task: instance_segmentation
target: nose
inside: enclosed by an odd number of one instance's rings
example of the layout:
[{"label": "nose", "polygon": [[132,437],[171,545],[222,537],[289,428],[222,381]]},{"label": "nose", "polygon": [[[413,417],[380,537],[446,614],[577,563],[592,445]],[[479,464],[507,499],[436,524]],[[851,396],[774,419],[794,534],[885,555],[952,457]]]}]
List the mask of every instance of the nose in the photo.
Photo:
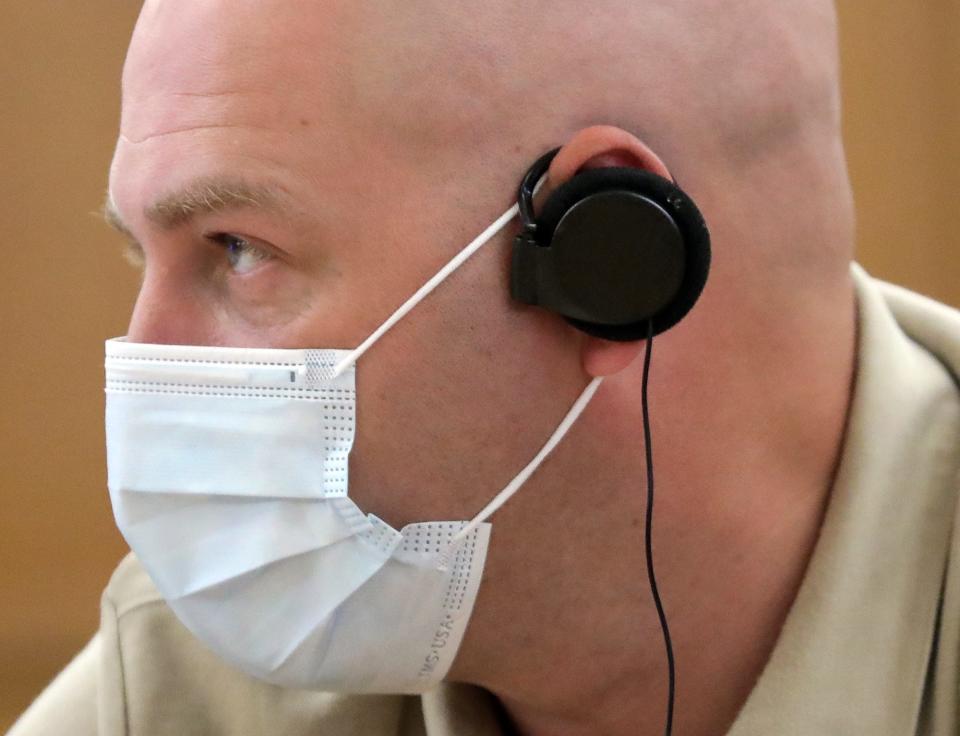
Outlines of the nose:
[{"label": "nose", "polygon": [[128,326],[127,337],[130,342],[164,344],[195,345],[215,344],[211,312],[207,305],[184,285],[164,274],[147,268]]}]

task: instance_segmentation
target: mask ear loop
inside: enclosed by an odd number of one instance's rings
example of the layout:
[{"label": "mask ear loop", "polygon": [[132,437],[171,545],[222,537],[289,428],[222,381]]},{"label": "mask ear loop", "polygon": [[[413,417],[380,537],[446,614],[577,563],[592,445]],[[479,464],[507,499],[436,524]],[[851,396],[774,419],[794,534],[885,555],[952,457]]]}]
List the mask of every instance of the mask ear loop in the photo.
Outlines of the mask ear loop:
[{"label": "mask ear loop", "polygon": [[[334,366],[332,378],[337,377],[352,365],[382,336],[447,278],[452,273],[481,248],[516,216],[520,210],[519,203],[513,205],[445,265],[390,316],[365,340]],[[546,180],[545,174],[539,180],[533,188],[531,196],[535,195]]]},{"label": "mask ear loop", "polygon": [[375,342],[436,288],[454,271],[482,247],[509,222],[516,216],[519,210],[516,203],[504,213],[443,267],[405,302],[365,340],[333,367],[333,378],[338,376],[357,361]]},{"label": "mask ear loop", "polygon": [[445,550],[441,553],[439,569],[447,569],[451,563],[453,554],[458,546],[481,524],[504,505],[523,485],[561,441],[588,405],[603,381],[603,377],[597,377],[590,382],[577,399],[559,425],[538,453],[517,475],[506,487],[502,490],[469,522],[458,532],[454,534]]}]

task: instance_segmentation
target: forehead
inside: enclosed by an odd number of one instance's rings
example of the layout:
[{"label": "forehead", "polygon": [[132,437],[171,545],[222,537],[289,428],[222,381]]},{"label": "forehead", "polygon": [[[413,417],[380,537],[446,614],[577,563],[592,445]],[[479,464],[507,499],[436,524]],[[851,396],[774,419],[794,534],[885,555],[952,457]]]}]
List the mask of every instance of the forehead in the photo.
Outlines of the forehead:
[{"label": "forehead", "polygon": [[198,180],[225,177],[307,193],[323,192],[331,209],[345,206],[350,188],[344,176],[364,150],[386,159],[356,103],[343,45],[335,42],[343,27],[333,3],[313,10],[308,24],[298,3],[263,0],[191,0],[187,2],[147,2],[135,31],[124,70],[121,130],[111,169],[110,191],[118,209],[131,224],[153,202]]},{"label": "forehead", "polygon": [[[133,36],[124,70],[121,134],[135,143],[157,135],[205,125],[257,125],[269,127],[280,121],[315,122],[317,116],[337,109],[342,88],[333,72],[337,67],[338,46],[332,43],[336,24],[332,9],[326,18],[314,18],[307,24],[294,8],[300,4],[231,0],[229,4],[207,0],[186,2],[147,2]],[[318,49],[323,49],[324,63],[318,63]],[[325,99],[333,104],[316,104]]]},{"label": "forehead", "polygon": [[[203,109],[270,119],[319,118],[319,122],[366,128],[373,138],[392,136],[396,143],[428,146],[451,136],[493,127],[500,102],[510,91],[516,52],[513,42],[501,43],[504,32],[496,14],[477,7],[466,13],[452,4],[398,0],[326,0],[322,3],[302,3],[283,0],[148,0],[134,34],[124,72],[123,134],[139,140],[159,122],[186,124],[193,115],[203,125]],[[240,110],[245,99],[251,109]]]}]

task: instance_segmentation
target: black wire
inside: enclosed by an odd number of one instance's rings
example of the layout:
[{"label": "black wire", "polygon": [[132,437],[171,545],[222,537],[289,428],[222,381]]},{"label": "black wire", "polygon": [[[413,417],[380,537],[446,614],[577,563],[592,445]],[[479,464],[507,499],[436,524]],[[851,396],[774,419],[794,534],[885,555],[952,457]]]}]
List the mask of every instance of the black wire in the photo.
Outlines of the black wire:
[{"label": "black wire", "polygon": [[666,650],[668,669],[668,696],[665,732],[666,736],[671,736],[672,730],[675,695],[675,661],[669,628],[659,593],[654,569],[652,545],[652,530],[654,499],[654,484],[653,457],[648,400],[648,386],[653,340],[653,324],[651,319],[648,323],[648,329],[642,379],[642,410],[646,459],[647,482],[647,499],[645,533],[645,544],[648,579],[662,630]]}]

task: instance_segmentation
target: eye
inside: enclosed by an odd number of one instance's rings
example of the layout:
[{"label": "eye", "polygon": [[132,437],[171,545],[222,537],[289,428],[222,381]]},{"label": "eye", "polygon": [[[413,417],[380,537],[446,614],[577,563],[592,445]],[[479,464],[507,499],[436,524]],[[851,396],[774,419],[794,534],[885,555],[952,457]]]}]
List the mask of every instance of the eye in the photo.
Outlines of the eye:
[{"label": "eye", "polygon": [[269,260],[273,257],[267,250],[254,244],[249,240],[240,236],[227,233],[216,233],[206,237],[211,241],[221,246],[224,251],[231,269],[238,274],[244,274],[252,271],[263,262]]}]

